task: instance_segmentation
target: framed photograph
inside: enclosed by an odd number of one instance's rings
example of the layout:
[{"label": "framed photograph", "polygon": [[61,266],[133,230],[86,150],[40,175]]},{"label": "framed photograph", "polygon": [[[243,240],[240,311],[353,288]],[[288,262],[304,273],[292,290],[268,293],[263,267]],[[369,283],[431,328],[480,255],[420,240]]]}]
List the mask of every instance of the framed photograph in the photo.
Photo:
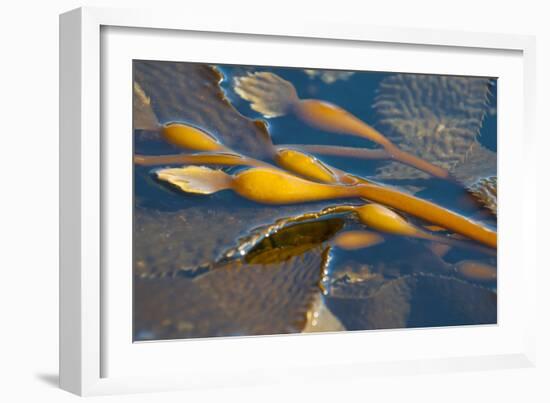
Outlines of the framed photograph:
[{"label": "framed photograph", "polygon": [[182,23],[174,14],[150,11],[85,8],[63,14],[60,19],[60,183],[60,221],[60,384],[75,394],[88,395],[240,385],[355,376],[534,366],[534,298],[536,267],[527,234],[533,233],[535,218],[525,189],[534,188],[534,163],[529,157],[533,149],[534,39],[528,36],[381,28],[315,21],[279,25],[264,21],[191,19]]}]

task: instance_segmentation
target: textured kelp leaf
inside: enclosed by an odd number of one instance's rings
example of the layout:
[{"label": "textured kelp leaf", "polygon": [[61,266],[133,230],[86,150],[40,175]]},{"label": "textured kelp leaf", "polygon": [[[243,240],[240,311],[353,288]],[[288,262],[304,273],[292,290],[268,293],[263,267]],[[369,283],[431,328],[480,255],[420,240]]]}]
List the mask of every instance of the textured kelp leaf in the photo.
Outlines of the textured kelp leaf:
[{"label": "textured kelp leaf", "polygon": [[203,194],[205,195],[214,193],[231,187],[231,177],[223,171],[201,166],[188,166],[181,168],[171,168],[159,169],[154,172],[156,178],[161,181],[165,182],[187,193]]},{"label": "textured kelp leaf", "polygon": [[138,340],[159,339],[289,333],[302,331],[307,322],[307,313],[319,291],[318,285],[325,262],[325,253],[322,248],[318,247],[292,258],[281,264],[250,264],[234,261],[218,265],[205,274],[193,279],[186,278],[134,279],[134,338]]},{"label": "textured kelp leaf", "polygon": [[137,82],[134,82],[133,87],[133,126],[134,130],[139,130],[156,131],[158,128],[158,121],[152,109],[150,98],[145,93],[141,87]]},{"label": "textured kelp leaf", "polygon": [[468,188],[468,189],[474,196],[477,199],[486,207],[492,211],[496,216],[497,212],[497,180],[496,176],[490,176],[492,177],[483,178],[479,180]]},{"label": "textured kelp leaf", "polygon": [[[464,162],[471,150],[477,142],[477,137],[488,107],[491,80],[486,78],[404,74],[397,74],[384,79],[380,84],[374,107],[379,117],[378,128],[402,149],[448,170],[452,171]],[[392,163],[380,169],[379,178],[398,179],[425,178],[425,174],[413,168],[396,163]]]},{"label": "textured kelp leaf", "polygon": [[265,124],[260,121],[251,121],[240,114],[226,99],[219,85],[221,74],[213,67],[203,64],[153,61],[134,61],[134,79],[150,99],[151,106],[160,123],[176,122],[189,123],[210,133],[226,146],[240,153],[257,158],[262,158],[269,154],[271,143]]},{"label": "textured kelp leaf", "polygon": [[250,107],[254,110],[269,118],[281,116],[287,113],[290,105],[298,100],[296,89],[292,83],[283,79],[277,75],[269,72],[258,72],[245,76],[234,78],[234,91],[242,98],[250,102]]},{"label": "textured kelp leaf", "polygon": [[270,250],[290,246],[299,246],[303,244],[319,243],[327,241],[343,227],[343,215],[349,215],[349,210],[347,206],[351,204],[336,206],[331,206],[316,210],[303,211],[298,215],[279,218],[268,224],[257,227],[251,227],[245,236],[238,239],[237,246],[228,250],[224,254],[224,259],[231,259],[237,257],[246,256],[246,259],[252,259],[256,255]]},{"label": "textured kelp leaf", "polygon": [[464,186],[469,187],[475,184],[479,179],[493,176],[496,177],[497,171],[497,154],[478,143],[475,143],[466,156],[464,162],[454,168],[453,173],[454,177],[460,181]]},{"label": "textured kelp leaf", "polygon": [[[172,212],[167,212],[138,208],[134,211],[134,274],[138,276],[153,277],[164,275],[171,275],[179,271],[193,271],[199,268],[209,266],[220,260],[229,260],[242,257],[265,239],[289,224],[317,217],[319,212],[328,206],[329,202],[300,205],[278,206],[251,205],[241,206],[235,204],[229,205],[210,205],[205,200],[200,205]],[[309,236],[315,235],[309,231]]]},{"label": "textured kelp leaf", "polygon": [[373,287],[367,282],[357,282],[340,286],[337,293],[326,297],[327,305],[331,310],[349,330],[378,329],[483,324],[496,324],[497,306],[497,297],[494,291],[453,278],[426,274],[416,274],[401,277]]}]

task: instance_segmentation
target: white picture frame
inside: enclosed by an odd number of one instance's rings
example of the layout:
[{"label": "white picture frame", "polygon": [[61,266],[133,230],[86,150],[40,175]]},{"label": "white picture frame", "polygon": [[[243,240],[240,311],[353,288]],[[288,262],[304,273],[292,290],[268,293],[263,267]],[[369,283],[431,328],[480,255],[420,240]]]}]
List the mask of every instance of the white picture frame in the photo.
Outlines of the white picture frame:
[{"label": "white picture frame", "polygon": [[[526,193],[515,189],[535,189],[534,133],[535,39],[529,36],[377,27],[314,20],[288,21],[284,25],[264,20],[247,19],[185,18],[166,12],[150,10],[117,10],[98,8],[82,8],[60,15],[60,383],[62,388],[80,395],[127,393],[277,382],[290,383],[307,379],[342,378],[384,373],[391,374],[521,367],[533,366],[535,362],[535,318],[529,315],[535,311],[536,267],[533,239],[527,240],[526,234],[535,232],[535,210],[527,207]],[[499,93],[499,325],[491,327],[407,330],[337,334],[255,337],[197,340],[187,343],[171,342],[131,345],[124,329],[114,329],[127,323],[128,288],[124,281],[125,272],[114,278],[106,269],[110,259],[124,259],[124,253],[114,250],[106,240],[105,231],[127,232],[127,226],[112,199],[127,200],[128,193],[111,187],[113,182],[124,181],[124,163],[114,162],[109,157],[115,148],[124,152],[127,142],[113,142],[110,134],[120,123],[122,132],[131,121],[126,119],[131,90],[119,99],[111,93],[127,72],[127,62],[134,56],[131,36],[140,36],[139,55],[155,59],[273,65],[278,53],[277,47],[284,43],[289,51],[281,65],[287,66],[293,51],[296,65],[304,64],[297,51],[316,42],[340,54],[340,60],[317,59],[313,50],[308,59],[313,67],[349,67],[424,72],[467,74],[501,71],[506,84]],[[237,45],[223,56],[209,54],[208,46],[234,38],[248,47],[273,47],[273,51],[264,55],[259,51],[247,56]],[[363,52],[367,48],[389,53],[384,63],[360,61],[352,67],[344,61],[348,52]],[[188,45],[196,51],[184,59],[174,51],[173,45],[187,34],[192,36]],[[330,349],[340,346],[343,358],[318,358],[320,345]],[[524,162],[512,172],[504,162],[519,156]],[[388,350],[383,344],[403,345],[403,340],[415,347],[413,352],[404,347]],[[106,102],[121,113],[120,118],[103,109]],[[421,53],[425,58],[400,59],[408,52]],[[131,75],[122,85],[118,94],[131,87]],[[505,266],[513,264],[522,270],[508,271]],[[186,360],[169,360],[181,353]],[[517,134],[501,139],[501,132]],[[501,287],[501,260],[503,264],[503,282]],[[446,344],[461,339],[463,344]],[[501,234],[501,228],[514,230]]]}]

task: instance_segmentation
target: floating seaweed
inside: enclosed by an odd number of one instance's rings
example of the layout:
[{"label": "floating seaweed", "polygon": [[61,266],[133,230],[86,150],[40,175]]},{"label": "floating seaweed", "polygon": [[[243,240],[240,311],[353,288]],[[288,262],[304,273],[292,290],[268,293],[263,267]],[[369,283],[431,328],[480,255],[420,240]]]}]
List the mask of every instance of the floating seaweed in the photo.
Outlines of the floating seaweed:
[{"label": "floating seaweed", "polygon": [[485,178],[481,178],[467,189],[481,202],[496,215],[497,213],[497,177],[495,176]]},{"label": "floating seaweed", "polygon": [[448,178],[449,174],[446,170],[399,148],[381,133],[347,111],[336,105],[324,101],[313,99],[300,99],[294,86],[289,82],[270,72],[259,72],[247,76],[235,78],[235,92],[243,98],[251,103],[251,108],[270,118],[292,113],[308,125],[328,132],[358,136],[369,140],[383,147],[387,153],[388,157],[440,178]]},{"label": "floating seaweed", "polygon": [[304,252],[287,260],[270,264],[248,264],[237,260],[215,266],[212,270],[193,279],[186,278],[134,279],[134,340],[191,338],[202,337],[294,333],[302,331],[307,323],[307,315],[319,292],[318,283],[324,263],[325,255],[322,248],[318,247]]},{"label": "floating seaweed", "polygon": [[205,131],[213,134],[216,139],[227,147],[241,154],[260,159],[270,152],[271,142],[265,123],[261,121],[252,121],[238,113],[225,97],[219,85],[222,78],[221,73],[211,66],[202,64],[149,61],[134,61],[134,79],[148,98],[153,111],[161,125],[177,122],[184,123],[192,122],[192,126],[201,128]]},{"label": "floating seaweed", "polygon": [[[488,107],[490,88],[492,81],[488,78],[406,74],[396,74],[382,80],[379,86],[379,91],[373,106],[380,118],[377,126],[403,150],[452,172],[463,164],[474,147],[478,146],[477,138]],[[394,163],[379,169],[379,177],[391,179],[419,178],[426,177],[425,173]]]},{"label": "floating seaweed", "polygon": [[378,282],[373,284],[369,281],[357,282],[340,282],[331,286],[331,293],[325,297],[327,306],[342,322],[348,330],[358,330],[445,326],[472,324],[489,324],[496,323],[496,293],[486,288],[474,286],[458,279],[430,274],[414,274],[383,282]]},{"label": "floating seaweed", "polygon": [[[302,122],[323,131],[355,135],[374,141],[383,148],[373,149],[327,145],[273,145],[265,123],[244,118],[227,100],[220,88],[221,70],[197,64],[135,61],[134,106],[134,129],[163,145],[161,155],[133,155],[140,176],[147,172],[143,166],[155,166],[153,177],[169,187],[199,196],[183,195],[174,212],[141,207],[138,198],[134,216],[134,339],[139,340],[324,331],[459,324],[492,323],[496,320],[496,292],[474,284],[492,285],[496,273],[491,256],[496,248],[496,233],[485,226],[434,203],[328,165],[317,154],[392,161],[403,170],[449,179],[455,178],[475,192],[478,179],[495,174],[496,154],[480,145],[476,139],[487,102],[476,103],[482,86],[442,80],[443,90],[431,84],[432,94],[396,102],[396,108],[405,108],[410,119],[438,120],[434,135],[429,133],[430,123],[420,132],[429,150],[422,154],[402,134],[404,121],[387,131],[378,131],[341,108],[323,101],[299,99],[293,84],[270,72],[256,73],[249,67],[235,81],[235,91],[267,118],[292,113]],[[382,83],[376,106],[390,117],[386,95],[399,92],[388,78]],[[346,258],[359,259],[350,271],[333,261],[331,251],[346,253],[331,244],[351,251]],[[446,92],[457,93],[431,112],[422,104],[432,102]],[[454,249],[473,251],[456,264]],[[209,196],[227,188],[253,203],[243,201],[230,192]],[[437,305],[437,314],[427,317],[423,311]],[[363,247],[376,245],[376,255],[370,255]],[[489,247],[484,247],[455,234],[461,234]],[[413,93],[417,84],[412,84],[407,96]],[[451,150],[439,161],[445,147]]]},{"label": "floating seaweed", "polygon": [[349,198],[363,198],[395,208],[451,230],[491,247],[496,248],[497,237],[494,231],[434,204],[395,190],[365,183],[352,186],[311,182],[277,169],[265,168],[250,168],[232,176],[218,170],[214,170],[204,167],[188,167],[184,168],[169,168],[156,171],[156,175],[159,180],[167,182],[185,192],[204,194],[230,189],[246,199],[265,204],[279,205]]},{"label": "floating seaweed", "polygon": [[[287,226],[288,217],[294,217],[293,224],[314,217],[329,204],[325,202],[306,205],[280,206],[275,207],[265,206],[247,206],[242,208],[217,206],[213,208],[201,205],[171,212],[139,208],[134,210],[134,275],[146,278],[183,275],[189,275],[210,268],[218,262],[242,257],[265,238]],[[280,221],[280,227],[275,230],[271,224]]]}]

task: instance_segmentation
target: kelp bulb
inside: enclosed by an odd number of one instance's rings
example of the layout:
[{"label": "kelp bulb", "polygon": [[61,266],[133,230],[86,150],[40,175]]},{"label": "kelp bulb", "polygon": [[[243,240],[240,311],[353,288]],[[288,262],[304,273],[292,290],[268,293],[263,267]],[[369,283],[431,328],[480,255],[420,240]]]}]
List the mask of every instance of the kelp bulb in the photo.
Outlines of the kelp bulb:
[{"label": "kelp bulb", "polygon": [[297,174],[305,178],[316,181],[326,183],[338,182],[337,176],[327,167],[315,157],[299,151],[291,149],[278,149],[275,159],[278,165],[287,170]]},{"label": "kelp bulb", "polygon": [[170,123],[165,125],[161,129],[161,133],[164,139],[171,144],[186,149],[198,151],[222,151],[227,149],[219,141],[206,132],[195,127],[180,123]]},{"label": "kelp bulb", "polygon": [[401,216],[388,208],[378,204],[368,204],[355,209],[361,222],[371,228],[384,232],[412,236],[418,236],[419,230],[409,223]]}]

